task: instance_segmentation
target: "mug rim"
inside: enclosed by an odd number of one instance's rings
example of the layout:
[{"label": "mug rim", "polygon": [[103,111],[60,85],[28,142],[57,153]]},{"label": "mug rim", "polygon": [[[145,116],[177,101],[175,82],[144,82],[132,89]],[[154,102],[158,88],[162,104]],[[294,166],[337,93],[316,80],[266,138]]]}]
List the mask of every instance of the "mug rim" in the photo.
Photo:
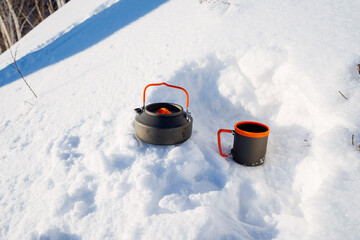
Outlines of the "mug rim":
[{"label": "mug rim", "polygon": [[[262,123],[251,121],[243,121],[236,123],[234,126],[235,132],[243,136],[255,138],[267,137],[269,135],[270,129],[268,126]],[[236,126],[242,125],[244,124],[249,124],[261,126],[268,130],[264,131],[266,132],[254,133],[256,132],[250,132],[242,130],[241,130]]]}]

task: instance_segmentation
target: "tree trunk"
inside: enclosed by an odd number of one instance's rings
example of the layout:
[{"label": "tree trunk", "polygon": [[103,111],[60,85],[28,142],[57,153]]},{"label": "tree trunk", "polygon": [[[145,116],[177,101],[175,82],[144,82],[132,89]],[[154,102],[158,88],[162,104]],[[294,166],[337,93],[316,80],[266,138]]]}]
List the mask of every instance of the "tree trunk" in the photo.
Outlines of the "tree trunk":
[{"label": "tree trunk", "polygon": [[54,10],[52,4],[52,0],[48,0],[48,5],[47,3],[48,7],[48,8],[50,15],[54,13]]},{"label": "tree trunk", "polygon": [[64,0],[56,0],[56,1],[58,8],[58,9],[63,6],[65,5],[66,1]]},{"label": "tree trunk", "polygon": [[6,27],[4,20],[0,14],[0,27],[1,33],[4,39],[4,44],[6,48],[8,48],[12,45],[14,44],[11,39],[10,35],[7,28]]},{"label": "tree trunk", "polygon": [[9,11],[11,15],[15,26],[15,30],[17,38],[17,40],[20,40],[22,36],[20,28],[19,20],[18,17],[15,12],[12,5],[11,0],[6,0],[6,1],[8,5]]}]

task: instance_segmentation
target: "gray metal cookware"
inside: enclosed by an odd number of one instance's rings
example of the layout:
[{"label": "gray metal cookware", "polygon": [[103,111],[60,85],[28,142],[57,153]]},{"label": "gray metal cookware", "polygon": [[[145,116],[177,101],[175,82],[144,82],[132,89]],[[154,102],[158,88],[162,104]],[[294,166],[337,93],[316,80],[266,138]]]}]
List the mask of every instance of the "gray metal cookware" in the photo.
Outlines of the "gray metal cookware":
[{"label": "gray metal cookware", "polygon": [[[151,144],[162,145],[171,145],[181,143],[187,140],[191,137],[193,120],[188,110],[189,102],[189,96],[187,91],[183,88],[165,83],[156,83],[147,85],[144,90],[143,95],[143,107],[134,109],[137,113],[135,120],[135,134],[140,140]],[[185,112],[180,105],[172,103],[153,103],[145,106],[145,96],[147,88],[151,86],[159,86],[162,85],[182,90],[186,93],[187,99],[186,110]]]}]

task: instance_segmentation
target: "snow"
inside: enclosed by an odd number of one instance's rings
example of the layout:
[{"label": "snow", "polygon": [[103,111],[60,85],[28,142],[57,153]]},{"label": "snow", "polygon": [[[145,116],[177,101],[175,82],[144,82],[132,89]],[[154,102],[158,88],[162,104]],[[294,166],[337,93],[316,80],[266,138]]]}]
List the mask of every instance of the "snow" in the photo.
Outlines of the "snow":
[{"label": "snow", "polygon": [[[283,1],[279,2],[236,0],[223,1],[163,0],[73,0],[39,25],[16,45],[18,65],[39,98],[34,97],[15,71],[8,65],[11,60],[9,51],[0,56],[0,207],[0,239],[360,239],[360,152],[356,149],[360,141],[360,77],[356,68],[360,61],[360,34],[358,30],[360,1]],[[185,88],[190,94],[190,108],[194,121],[192,137],[186,142],[173,146],[156,146],[140,142],[134,134],[134,108],[142,106],[142,91],[148,83],[165,82]],[[216,133],[219,128],[232,129],[235,123],[247,120],[262,122],[271,127],[265,164],[258,167],[244,167],[218,154]],[[184,92],[162,86],[148,88],[145,103],[164,101],[187,105]],[[232,134],[222,134],[223,152],[229,153],[232,142]]]}]

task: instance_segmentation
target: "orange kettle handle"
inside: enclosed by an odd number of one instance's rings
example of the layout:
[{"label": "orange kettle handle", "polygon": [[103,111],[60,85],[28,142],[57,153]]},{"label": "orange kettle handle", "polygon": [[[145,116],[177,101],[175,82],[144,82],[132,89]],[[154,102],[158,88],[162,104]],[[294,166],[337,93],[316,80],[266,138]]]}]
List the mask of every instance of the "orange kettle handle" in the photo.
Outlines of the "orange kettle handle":
[{"label": "orange kettle handle", "polygon": [[162,83],[157,83],[149,84],[144,88],[143,95],[143,105],[145,108],[145,96],[147,88],[151,86],[156,86],[165,85],[165,86],[174,88],[182,90],[186,93],[187,98],[186,109],[188,112],[189,102],[189,95],[188,93],[184,88],[168,84],[164,82]]}]

